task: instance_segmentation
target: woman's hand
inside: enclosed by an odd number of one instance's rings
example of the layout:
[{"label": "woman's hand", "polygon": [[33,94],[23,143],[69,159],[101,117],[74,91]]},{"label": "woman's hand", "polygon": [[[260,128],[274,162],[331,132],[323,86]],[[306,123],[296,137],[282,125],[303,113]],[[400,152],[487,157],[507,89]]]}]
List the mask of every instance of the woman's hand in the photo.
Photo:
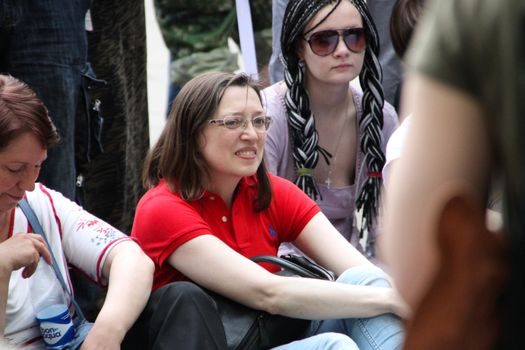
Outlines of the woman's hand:
[{"label": "woman's hand", "polygon": [[389,295],[390,293],[389,300],[390,298],[392,304],[391,307],[391,312],[397,315],[403,319],[407,319],[411,317],[412,313],[412,312],[408,304],[402,299],[400,295],[395,288],[390,288],[389,291]]},{"label": "woman's hand", "polygon": [[97,324],[95,323],[90,331],[86,337],[80,349],[83,350],[120,350],[121,344],[118,337],[113,334],[112,330],[109,326],[105,327],[101,323]]},{"label": "woman's hand", "polygon": [[7,300],[9,280],[12,272],[23,267],[22,276],[26,278],[30,277],[35,271],[41,256],[49,263],[51,263],[51,257],[47,246],[42,237],[37,234],[32,234],[23,233],[15,235],[0,243],[0,336],[4,334],[5,326],[5,315]]},{"label": "woman's hand", "polygon": [[0,244],[0,270],[2,273],[9,274],[13,271],[23,268],[22,276],[26,278],[30,277],[35,271],[41,255],[48,263],[51,263],[51,256],[48,248],[42,237],[38,234],[24,233],[22,234],[15,234]]}]

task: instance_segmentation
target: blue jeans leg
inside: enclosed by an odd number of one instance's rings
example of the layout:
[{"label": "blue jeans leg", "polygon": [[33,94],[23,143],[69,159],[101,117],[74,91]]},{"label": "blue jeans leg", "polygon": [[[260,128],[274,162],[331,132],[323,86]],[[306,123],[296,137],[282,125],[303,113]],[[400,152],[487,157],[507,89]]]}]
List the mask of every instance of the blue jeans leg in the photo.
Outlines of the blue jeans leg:
[{"label": "blue jeans leg", "polygon": [[[392,314],[385,314],[374,317],[366,318],[353,318],[332,320],[312,321],[311,334],[318,334],[328,332],[336,332],[348,335],[357,345],[359,349],[364,350],[375,349],[373,350],[401,349],[404,341],[404,330],[401,320],[396,316]],[[390,287],[386,274],[380,269],[374,266],[358,266],[350,269],[346,271],[337,279],[337,283],[343,283],[357,285],[365,285],[381,287]]]},{"label": "blue jeans leg", "polygon": [[48,186],[61,192],[70,199],[74,199],[76,174],[75,169],[75,117],[81,84],[81,71],[87,62],[87,39],[85,29],[85,14],[90,4],[90,0],[4,0],[1,4],[0,17],[10,19],[0,23],[3,34],[0,40],[2,49],[0,60],[0,71],[10,74],[28,84],[42,100],[48,109],[51,118],[56,126],[61,138],[60,144],[48,151],[48,159],[44,163],[39,180]]},{"label": "blue jeans leg", "polygon": [[274,350],[359,350],[354,341],[344,334],[336,333],[324,333],[316,335],[304,339],[298,340],[272,349]]}]

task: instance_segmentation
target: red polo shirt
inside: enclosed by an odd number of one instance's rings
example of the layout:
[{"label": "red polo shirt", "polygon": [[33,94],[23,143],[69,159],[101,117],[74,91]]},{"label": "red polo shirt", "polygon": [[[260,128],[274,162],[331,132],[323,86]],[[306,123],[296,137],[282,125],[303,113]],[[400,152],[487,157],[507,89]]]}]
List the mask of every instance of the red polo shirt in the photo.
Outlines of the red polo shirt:
[{"label": "red polo shirt", "polygon": [[188,202],[183,200],[178,193],[172,193],[164,181],[146,193],[138,203],[131,235],[137,239],[146,253],[155,262],[154,290],[168,283],[185,278],[182,274],[165,262],[176,249],[186,242],[201,235],[212,234],[220,239],[233,249],[246,257],[264,254],[276,255],[280,243],[294,241],[304,227],[319,210],[318,205],[292,183],[286,180],[269,174],[273,193],[271,205],[262,212],[255,212],[254,201],[257,189],[257,181],[255,177],[246,177],[241,180],[230,211],[220,196],[207,191],[201,199]]}]

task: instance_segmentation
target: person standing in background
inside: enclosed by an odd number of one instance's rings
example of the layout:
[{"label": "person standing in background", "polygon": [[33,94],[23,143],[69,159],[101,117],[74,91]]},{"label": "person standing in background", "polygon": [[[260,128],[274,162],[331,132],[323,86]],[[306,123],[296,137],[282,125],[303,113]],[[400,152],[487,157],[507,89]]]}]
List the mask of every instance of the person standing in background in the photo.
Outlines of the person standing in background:
[{"label": "person standing in background", "polygon": [[289,0],[272,0],[272,51],[269,63],[269,75],[270,83],[273,84],[284,79],[284,67],[281,60],[281,35],[284,13]]},{"label": "person standing in background", "polygon": [[[107,82],[107,86],[99,88],[95,97],[101,100],[101,113],[104,118],[104,124],[101,136],[103,152],[82,163],[82,169],[85,176],[85,203],[86,209],[107,221],[123,232],[130,233],[137,202],[144,192],[141,183],[142,164],[149,148],[149,130],[146,65],[147,61],[145,10],[144,0],[131,0],[116,2],[93,0],[91,4],[91,13],[93,30],[88,32],[89,60],[98,78]],[[94,85],[98,82],[90,80],[89,84]]]},{"label": "person standing in background", "polygon": [[[392,12],[392,17],[390,23],[390,31],[391,41],[398,58],[403,59],[403,58],[411,40],[416,27],[427,0],[396,0]],[[411,119],[410,112],[405,109],[403,112],[408,114],[404,115],[399,115],[400,125],[391,136],[387,144],[386,151],[386,159],[383,171],[383,183],[387,188],[390,169],[395,160],[401,157],[401,151]],[[399,87],[401,88],[402,82],[400,81]]]},{"label": "person standing in background", "polygon": [[[157,18],[164,40],[170,52],[171,59],[170,68],[170,83],[168,101],[168,114],[171,107],[172,102],[183,85],[194,77],[202,73],[216,71],[233,73],[239,69],[239,53],[229,47],[228,39],[231,38],[234,42],[239,43],[235,0],[212,0],[204,2],[185,0],[154,0]],[[258,66],[263,83],[267,85],[267,63],[271,53],[271,28],[270,0],[255,0],[250,2]]]},{"label": "person standing in background", "polygon": [[[136,204],[143,193],[143,189],[140,183],[142,163],[149,148],[149,130],[147,90],[146,55],[145,4],[140,0],[114,2],[91,0],[90,20],[87,24],[88,60],[92,69],[90,74],[82,74],[81,80],[82,86],[81,100],[77,109],[75,150],[77,171],[77,201],[82,207],[126,234],[130,232]],[[88,319],[94,319],[99,310],[100,301],[103,297],[103,291],[81,274],[73,270],[71,276],[77,291],[78,299]]]},{"label": "person standing in background", "polygon": [[75,183],[76,179],[75,160],[75,118],[81,91],[81,75],[86,71],[87,57],[87,40],[85,28],[86,15],[91,0],[81,0],[77,1],[63,0],[42,1],[38,0],[19,1],[15,0],[1,0],[0,5],[0,72],[9,74],[27,83],[45,103],[61,137],[61,144],[49,152],[48,158],[41,171],[39,180],[46,185],[59,191],[71,200],[75,200]]},{"label": "person standing in background", "polygon": [[[50,150],[39,177],[39,181],[54,189],[125,233],[130,233],[135,205],[143,192],[140,183],[141,164],[149,147],[147,110],[146,53],[144,2],[139,0],[115,3],[95,0],[61,0],[31,1],[0,0],[0,72],[8,73],[27,83],[45,103],[61,138],[60,144]],[[95,287],[74,271],[71,274],[77,288],[79,300],[89,318],[97,312]]]},{"label": "person standing in background", "polygon": [[379,60],[383,73],[383,77],[382,84],[385,100],[394,106],[397,112],[399,105],[399,96],[400,82],[402,78],[402,71],[401,62],[394,49],[392,44],[390,32],[390,25],[392,10],[396,1],[394,0],[367,0],[368,7],[377,29],[379,40]]}]

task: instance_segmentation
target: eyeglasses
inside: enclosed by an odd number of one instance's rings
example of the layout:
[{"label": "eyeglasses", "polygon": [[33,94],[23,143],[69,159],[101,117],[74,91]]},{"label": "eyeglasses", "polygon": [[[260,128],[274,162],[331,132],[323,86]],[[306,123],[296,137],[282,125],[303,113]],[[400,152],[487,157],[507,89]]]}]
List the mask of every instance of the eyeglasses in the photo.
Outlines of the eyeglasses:
[{"label": "eyeglasses", "polygon": [[333,53],[337,47],[339,42],[339,38],[342,37],[347,49],[355,53],[359,53],[363,51],[366,45],[365,34],[364,28],[347,28],[349,29],[331,30],[325,30],[316,32],[307,37],[304,38],[308,43],[313,53],[319,56],[327,56]]},{"label": "eyeglasses", "polygon": [[247,127],[250,121],[256,132],[264,133],[268,131],[270,127],[271,123],[271,117],[267,116],[258,116],[251,119],[248,119],[235,116],[227,116],[222,119],[212,119],[207,122],[210,124],[224,126],[228,129],[233,130],[237,130],[240,126],[244,131]]}]

